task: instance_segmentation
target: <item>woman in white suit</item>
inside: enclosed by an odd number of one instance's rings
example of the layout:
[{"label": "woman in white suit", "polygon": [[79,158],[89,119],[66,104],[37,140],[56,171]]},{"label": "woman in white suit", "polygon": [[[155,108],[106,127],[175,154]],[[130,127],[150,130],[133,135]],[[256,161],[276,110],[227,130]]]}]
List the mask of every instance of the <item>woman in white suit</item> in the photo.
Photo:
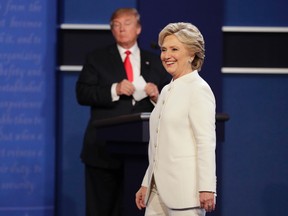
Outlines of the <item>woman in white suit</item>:
[{"label": "woman in white suit", "polygon": [[150,116],[150,123],[149,160],[149,165],[140,188],[136,195],[136,204],[139,209],[146,208],[145,216],[204,216],[206,212],[215,210],[216,184],[216,176],[215,153],[216,143],[215,120],[215,100],[214,95],[209,86],[198,74],[201,69],[204,59],[204,39],[198,28],[189,23],[170,23],[159,34],[159,43],[161,50],[161,57],[162,63],[167,71],[173,78],[171,82],[163,88],[156,105]]}]

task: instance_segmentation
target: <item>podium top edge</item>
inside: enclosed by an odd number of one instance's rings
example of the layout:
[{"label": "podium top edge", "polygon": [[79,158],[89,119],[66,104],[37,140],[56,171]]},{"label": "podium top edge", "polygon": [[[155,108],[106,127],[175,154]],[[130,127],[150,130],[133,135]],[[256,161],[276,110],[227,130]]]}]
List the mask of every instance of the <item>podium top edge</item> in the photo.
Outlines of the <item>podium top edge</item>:
[{"label": "podium top edge", "polygon": [[149,120],[150,116],[150,112],[141,112],[143,113],[138,113],[126,115],[123,115],[109,118],[97,120],[94,122],[94,126],[99,127],[107,126],[112,125],[127,123],[129,123],[139,121],[145,121]]},{"label": "podium top edge", "polygon": [[[102,127],[120,124],[129,123],[140,121],[148,121],[150,117],[151,112],[143,112],[141,113],[136,113],[127,115],[123,115],[109,118],[97,120],[93,123],[95,127]],[[224,122],[229,120],[229,115],[225,113],[217,113],[216,116],[216,121],[220,122]]]}]

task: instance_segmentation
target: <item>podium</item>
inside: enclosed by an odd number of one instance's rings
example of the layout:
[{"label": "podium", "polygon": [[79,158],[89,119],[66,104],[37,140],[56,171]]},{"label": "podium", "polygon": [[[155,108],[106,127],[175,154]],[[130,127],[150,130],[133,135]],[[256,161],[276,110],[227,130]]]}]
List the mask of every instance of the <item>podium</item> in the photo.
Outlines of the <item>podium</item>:
[{"label": "podium", "polygon": [[[150,113],[137,113],[133,114],[120,116],[95,121],[94,123],[97,130],[98,139],[105,141],[111,154],[115,155],[123,161],[124,168],[123,203],[123,216],[144,216],[144,210],[138,210],[135,204],[135,194],[140,186],[148,164],[148,158],[149,126],[149,121]],[[225,133],[224,123],[230,118],[226,113],[216,113],[216,126],[217,142],[221,142],[224,141]]]}]

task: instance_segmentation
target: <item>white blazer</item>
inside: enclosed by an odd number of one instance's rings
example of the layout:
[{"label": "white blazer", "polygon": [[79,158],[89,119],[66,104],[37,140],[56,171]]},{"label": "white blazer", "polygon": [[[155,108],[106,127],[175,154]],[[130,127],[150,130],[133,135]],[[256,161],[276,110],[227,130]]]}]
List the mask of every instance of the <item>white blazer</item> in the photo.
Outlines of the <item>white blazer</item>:
[{"label": "white blazer", "polygon": [[178,209],[200,206],[199,199],[199,191],[206,191],[216,192],[216,176],[215,153],[216,143],[215,120],[215,98],[208,84],[199,76],[198,71],[194,71],[173,81],[164,87],[160,95],[157,103],[151,114],[149,123],[150,137],[148,154],[149,156],[149,165],[143,180],[142,185],[148,187],[146,198],[147,202],[153,174],[158,192],[163,201],[169,208]]}]

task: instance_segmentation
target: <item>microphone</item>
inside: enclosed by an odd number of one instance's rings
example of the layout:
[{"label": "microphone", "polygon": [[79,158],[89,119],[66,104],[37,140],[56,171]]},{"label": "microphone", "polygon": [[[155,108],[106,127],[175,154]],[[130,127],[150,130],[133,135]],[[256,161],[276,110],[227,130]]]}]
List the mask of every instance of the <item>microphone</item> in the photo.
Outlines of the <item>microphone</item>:
[{"label": "microphone", "polygon": [[158,44],[159,43],[157,43],[153,41],[150,43],[150,46],[152,49],[159,50],[160,48]]}]

